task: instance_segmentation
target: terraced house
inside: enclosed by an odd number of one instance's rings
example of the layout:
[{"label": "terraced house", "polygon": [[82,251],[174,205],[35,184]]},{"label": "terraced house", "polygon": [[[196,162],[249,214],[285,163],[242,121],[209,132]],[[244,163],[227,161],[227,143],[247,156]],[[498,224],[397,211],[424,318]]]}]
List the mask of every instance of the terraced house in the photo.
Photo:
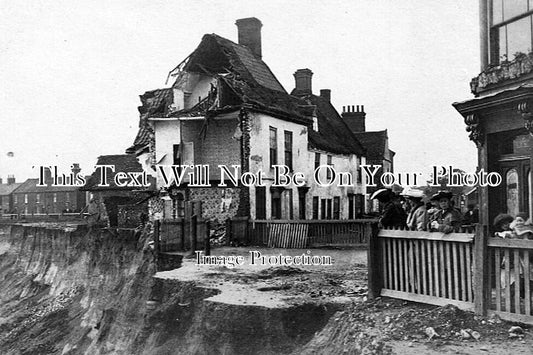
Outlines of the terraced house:
[{"label": "terraced house", "polygon": [[[291,94],[286,91],[262,59],[261,38],[261,23],[256,17],[237,20],[238,44],[215,34],[205,34],[198,47],[170,73],[171,87],[146,92],[141,97],[139,132],[127,153],[135,154],[146,170],[155,175],[160,194],[150,202],[152,214],[164,218],[178,218],[183,216],[186,201],[202,201],[202,217],[223,220],[229,217],[248,216],[254,219],[351,219],[365,212],[366,186],[358,170],[365,161],[365,149],[330,102],[331,90],[321,90],[319,95],[314,95],[312,89],[312,72],[308,68],[295,71],[295,87]],[[157,165],[209,165],[211,187],[190,187],[191,181],[186,173],[180,185],[168,186]],[[239,172],[256,175],[261,170],[264,175],[264,186],[245,186],[241,183],[219,186],[221,175],[218,165],[239,166]],[[333,166],[336,171],[348,172],[354,178],[350,186],[340,187],[335,182],[330,186],[319,186],[313,177],[314,170],[321,165]],[[301,171],[305,177],[303,186],[273,187],[274,165],[287,165],[290,177]],[[330,169],[322,168],[318,177],[324,181],[333,176]]]}]

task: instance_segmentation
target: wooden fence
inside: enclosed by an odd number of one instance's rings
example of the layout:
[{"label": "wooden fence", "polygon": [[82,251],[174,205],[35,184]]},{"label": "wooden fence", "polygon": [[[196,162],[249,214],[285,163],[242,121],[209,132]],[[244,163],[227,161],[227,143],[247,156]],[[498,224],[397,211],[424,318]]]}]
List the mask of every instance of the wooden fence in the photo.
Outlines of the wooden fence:
[{"label": "wooden fence", "polygon": [[449,234],[411,231],[403,230],[391,230],[381,229],[378,234],[377,244],[373,256],[380,258],[373,260],[373,267],[379,267],[379,272],[375,277],[380,283],[380,295],[439,305],[452,304],[463,309],[473,309],[472,269],[473,263],[473,249],[474,233],[455,233]]},{"label": "wooden fence", "polygon": [[159,252],[165,252],[182,251],[195,250],[199,248],[204,248],[205,238],[209,231],[209,222],[205,220],[193,216],[189,218],[166,219],[159,222]]},{"label": "wooden fence", "polygon": [[471,230],[448,234],[399,230],[378,229],[374,224],[368,250],[368,266],[369,298],[385,296],[438,305],[451,304],[463,309],[470,309],[481,315],[497,314],[503,319],[533,324],[532,304],[533,278],[533,240],[490,238],[486,228],[478,228],[473,234]]},{"label": "wooden fence", "polygon": [[519,321],[526,323],[533,323],[532,305],[533,255],[533,240],[488,238],[487,244],[489,249],[488,253],[490,274],[488,291],[490,290],[488,306],[488,314],[494,313],[505,319]]},{"label": "wooden fence", "polygon": [[11,221],[17,220],[22,222],[51,221],[68,221],[83,220],[83,216],[79,213],[53,213],[43,214],[39,213],[31,214],[7,214],[3,213],[5,214],[0,214],[0,221]]},{"label": "wooden fence", "polygon": [[236,219],[230,222],[226,232],[232,242],[240,244],[271,247],[290,248],[299,248],[333,246],[345,247],[352,246],[366,246],[371,232],[371,224],[377,222],[372,219],[343,220],[249,220],[246,218]]}]

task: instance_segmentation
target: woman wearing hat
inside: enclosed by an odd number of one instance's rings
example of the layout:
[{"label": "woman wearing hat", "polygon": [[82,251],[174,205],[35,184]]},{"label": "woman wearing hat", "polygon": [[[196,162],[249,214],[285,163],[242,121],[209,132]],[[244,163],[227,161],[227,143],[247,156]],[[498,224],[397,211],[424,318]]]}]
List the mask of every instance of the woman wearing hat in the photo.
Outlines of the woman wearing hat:
[{"label": "woman wearing hat", "polygon": [[425,231],[428,221],[426,208],[424,203],[422,200],[424,196],[423,192],[419,190],[411,189],[406,189],[401,193],[406,199],[411,207],[408,213],[407,218],[407,226],[409,230],[416,231]]},{"label": "woman wearing hat", "polygon": [[405,212],[396,197],[395,193],[390,189],[380,189],[374,193],[371,197],[371,199],[376,199],[384,205],[382,211],[382,213],[379,219],[379,222],[382,227],[399,227],[404,228],[406,225],[406,216]]},{"label": "woman wearing hat", "polygon": [[436,231],[441,232],[447,234],[455,231],[459,231],[462,221],[462,216],[461,212],[453,207],[452,200],[453,194],[449,191],[439,191],[431,197],[431,200],[436,200],[439,204],[439,211],[434,215],[433,219],[430,223],[430,231]]}]

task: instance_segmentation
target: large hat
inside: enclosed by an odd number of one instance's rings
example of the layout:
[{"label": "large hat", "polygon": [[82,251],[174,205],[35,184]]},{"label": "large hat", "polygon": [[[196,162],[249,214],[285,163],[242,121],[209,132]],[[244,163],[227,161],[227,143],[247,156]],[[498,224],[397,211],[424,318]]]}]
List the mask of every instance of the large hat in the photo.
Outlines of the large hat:
[{"label": "large hat", "polygon": [[389,198],[390,198],[393,193],[391,189],[387,189],[383,188],[376,191],[371,195],[370,199],[373,200],[371,199],[385,200]]},{"label": "large hat", "polygon": [[425,196],[423,192],[423,191],[416,189],[408,187],[407,187],[402,191],[401,195],[406,197],[409,198],[414,198],[421,199]]},{"label": "large hat", "polygon": [[510,223],[513,221],[513,217],[512,216],[508,214],[500,213],[495,218],[493,222],[494,227],[498,228],[502,225],[506,223]]},{"label": "large hat", "polygon": [[446,198],[451,199],[453,196],[452,192],[445,190],[440,190],[430,198],[431,201],[435,200],[439,200],[442,198]]}]

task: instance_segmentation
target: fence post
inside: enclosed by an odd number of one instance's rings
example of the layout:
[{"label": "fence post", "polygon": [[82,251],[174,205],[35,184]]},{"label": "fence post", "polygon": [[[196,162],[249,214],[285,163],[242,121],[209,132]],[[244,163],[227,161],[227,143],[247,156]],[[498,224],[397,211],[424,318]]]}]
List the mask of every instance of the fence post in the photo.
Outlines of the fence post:
[{"label": "fence post", "polygon": [[[491,291],[487,289],[489,282],[490,273],[489,275],[489,268],[487,244],[488,230],[488,226],[484,225],[482,226],[478,224],[476,227],[475,243],[474,248],[474,273],[473,277],[474,297],[474,305],[476,314],[486,315],[489,303],[488,297]],[[498,278],[496,282],[500,282]]]},{"label": "fence post", "polygon": [[196,250],[197,246],[197,215],[193,215],[190,219],[190,230],[189,228],[190,233],[191,249],[191,254],[194,254]]},{"label": "fence post", "polygon": [[205,221],[205,227],[204,246],[204,254],[207,256],[211,255],[210,254],[210,223],[209,221]]},{"label": "fence post", "polygon": [[379,229],[377,223],[366,224],[365,232],[368,238],[368,248],[367,252],[368,264],[368,298],[373,299],[380,297],[381,289],[382,289],[381,254],[378,237]]},{"label": "fence post", "polygon": [[160,251],[160,222],[159,220],[155,220],[154,223],[154,249],[156,257],[156,258]]},{"label": "fence post", "polygon": [[232,222],[230,218],[227,218],[225,224],[225,232],[226,246],[231,246],[232,236]]}]

